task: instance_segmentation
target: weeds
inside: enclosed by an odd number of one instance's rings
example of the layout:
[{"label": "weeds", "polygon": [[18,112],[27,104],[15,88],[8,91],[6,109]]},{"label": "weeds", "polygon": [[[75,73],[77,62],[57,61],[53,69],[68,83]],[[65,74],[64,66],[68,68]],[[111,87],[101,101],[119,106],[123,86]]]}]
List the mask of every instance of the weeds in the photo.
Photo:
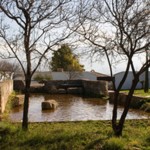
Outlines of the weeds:
[{"label": "weeds", "polygon": [[150,131],[150,120],[131,120],[126,122],[122,138],[117,138],[113,136],[113,133],[111,127],[111,121],[91,121],[75,122],[53,123],[29,123],[29,131],[25,132],[21,130],[21,124],[19,123],[11,124],[13,123],[0,122],[0,149],[6,150],[9,149],[23,149],[31,150],[29,149],[36,150],[45,150],[49,149],[54,150],[82,150],[93,150],[100,149],[107,150],[105,149],[112,150],[119,150],[126,149],[130,150],[137,149],[141,149],[145,150],[149,149],[150,137],[149,135]]},{"label": "weeds", "polygon": [[103,147],[103,150],[123,150],[125,146],[125,141],[121,138],[111,137],[113,138],[108,139],[105,143]]},{"label": "weeds", "polygon": [[146,112],[150,112],[150,102],[147,102],[141,106],[141,109],[145,111]]}]

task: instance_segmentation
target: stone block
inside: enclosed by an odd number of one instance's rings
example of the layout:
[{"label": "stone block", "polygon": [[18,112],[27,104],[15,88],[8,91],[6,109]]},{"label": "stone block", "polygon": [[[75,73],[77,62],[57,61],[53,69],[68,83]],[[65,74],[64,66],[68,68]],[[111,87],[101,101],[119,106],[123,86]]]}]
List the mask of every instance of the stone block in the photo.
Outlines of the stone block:
[{"label": "stone block", "polygon": [[13,108],[14,107],[22,106],[24,102],[24,95],[17,95],[17,96],[13,98],[11,102]]},{"label": "stone block", "polygon": [[48,101],[43,101],[42,104],[42,110],[47,110],[56,109],[58,107],[58,103],[54,100],[46,100]]},{"label": "stone block", "polygon": [[14,97],[11,102],[12,107],[15,108],[13,107],[18,107],[19,105],[19,98],[18,97]]}]

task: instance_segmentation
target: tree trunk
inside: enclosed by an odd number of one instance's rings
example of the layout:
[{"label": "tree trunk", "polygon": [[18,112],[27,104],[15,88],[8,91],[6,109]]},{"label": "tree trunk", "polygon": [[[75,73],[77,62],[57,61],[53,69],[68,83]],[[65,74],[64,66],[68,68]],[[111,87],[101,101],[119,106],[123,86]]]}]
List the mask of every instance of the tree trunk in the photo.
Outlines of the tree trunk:
[{"label": "tree trunk", "polygon": [[145,78],[144,91],[146,93],[148,93],[149,89],[149,78],[148,74],[149,76],[148,70],[148,68],[145,72]]},{"label": "tree trunk", "polygon": [[114,131],[117,129],[117,111],[118,103],[119,95],[119,91],[115,91],[114,96],[114,102],[113,100],[114,105],[113,112],[112,123],[112,127]]},{"label": "tree trunk", "polygon": [[129,110],[132,97],[137,84],[139,80],[139,77],[135,77],[135,80],[134,78],[132,86],[127,96],[126,97],[125,105],[124,106],[124,110],[118,123],[116,122],[118,121],[113,121],[113,129],[115,136],[122,136],[122,133],[126,117]]},{"label": "tree trunk", "polygon": [[[113,101],[114,105],[113,110],[112,123],[112,127],[114,132],[116,136],[119,136],[121,131],[119,130],[122,130],[120,126],[118,125],[117,120],[117,113],[119,98],[119,93],[122,87],[122,86],[124,83],[127,77],[129,71],[130,63],[129,64],[130,60],[127,65],[127,67],[124,75],[118,87],[116,89],[115,87],[114,99],[114,103]],[[113,81],[114,83],[115,86],[115,80]]]},{"label": "tree trunk", "polygon": [[29,129],[28,128],[28,111],[29,103],[30,89],[31,79],[30,78],[26,78],[26,82],[24,83],[26,83],[25,88],[25,96],[24,101],[23,116],[22,129],[25,130]]},{"label": "tree trunk", "polygon": [[[147,68],[145,72],[145,77],[144,88],[144,92],[147,93],[148,93],[149,89],[149,68]],[[148,52],[146,52],[146,61],[148,61]]]}]

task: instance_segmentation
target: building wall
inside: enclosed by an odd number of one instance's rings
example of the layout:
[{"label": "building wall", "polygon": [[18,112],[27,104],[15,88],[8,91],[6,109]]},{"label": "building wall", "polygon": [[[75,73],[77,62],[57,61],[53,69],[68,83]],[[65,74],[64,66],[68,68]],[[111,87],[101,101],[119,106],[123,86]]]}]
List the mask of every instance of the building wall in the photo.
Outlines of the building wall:
[{"label": "building wall", "polygon": [[70,74],[66,72],[43,72],[41,73],[35,73],[33,76],[32,80],[34,80],[34,77],[38,74],[40,74],[44,76],[44,75],[47,76],[48,76],[48,75],[52,77],[52,80],[68,80],[70,75],[71,74],[73,75],[71,75],[73,80],[76,79],[74,80],[79,80],[81,79],[95,81],[97,80],[97,76],[95,75],[91,72],[83,72],[79,73],[81,72],[70,73]]},{"label": "building wall", "polygon": [[12,93],[13,89],[13,81],[11,80],[6,80],[0,83],[0,113],[3,113],[5,109],[6,104],[8,100],[9,95]]},{"label": "building wall", "polygon": [[97,81],[97,76],[95,75],[91,72],[83,72],[80,77],[80,79],[88,80],[93,81]]},{"label": "building wall", "polygon": [[68,80],[68,76],[67,73],[63,72],[52,72],[50,73],[52,77],[52,80]]},{"label": "building wall", "polygon": [[[101,76],[105,77],[103,76],[108,76],[100,73],[94,72],[87,72],[89,71],[81,72],[69,73],[64,71],[65,72],[53,72],[47,71],[45,72],[35,72],[32,78],[32,82],[36,76],[39,75],[48,77],[48,76],[52,77],[52,80],[68,80],[70,79],[69,77],[71,73],[72,78],[71,79],[72,80],[86,80],[97,81],[97,77]],[[22,80],[24,81],[25,79],[23,74],[21,73],[16,73],[15,75],[14,73],[13,79],[16,80]]]},{"label": "building wall", "polygon": [[[133,73],[131,72],[129,72],[126,80],[122,87],[122,89],[130,89],[132,84],[133,77]],[[116,87],[118,87],[120,82],[121,82],[122,78],[123,78],[124,72],[119,72],[121,73],[117,73],[115,76],[115,83]],[[144,73],[140,76],[139,80],[140,80],[136,87],[136,89],[141,89],[142,87],[142,82],[146,81],[145,80],[145,73]],[[150,71],[149,73],[149,88],[150,86]]]}]

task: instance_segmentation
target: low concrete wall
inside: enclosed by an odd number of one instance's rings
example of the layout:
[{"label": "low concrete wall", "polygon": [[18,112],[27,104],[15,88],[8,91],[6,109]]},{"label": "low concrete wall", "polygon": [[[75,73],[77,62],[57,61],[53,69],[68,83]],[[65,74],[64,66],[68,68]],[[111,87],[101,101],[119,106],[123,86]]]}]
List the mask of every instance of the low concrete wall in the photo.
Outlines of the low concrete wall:
[{"label": "low concrete wall", "polygon": [[[141,108],[141,107],[145,102],[145,98],[140,97],[136,96],[133,96],[131,102],[130,107],[133,108],[137,109]],[[127,94],[125,93],[120,93],[119,96],[119,102],[118,100],[119,105],[124,105],[126,100]],[[109,98],[111,104],[112,102],[113,104],[114,98],[114,92],[110,92],[109,95],[110,100]]]},{"label": "low concrete wall", "polygon": [[108,82],[104,81],[91,81],[83,80],[82,82],[84,90],[84,94],[86,95],[97,96],[107,96],[108,94]]},{"label": "low concrete wall", "polygon": [[24,91],[25,85],[24,81],[22,80],[14,80],[13,83],[13,89],[18,92],[20,92]]},{"label": "low concrete wall", "polygon": [[[46,81],[44,84],[44,88],[43,86],[44,92],[49,93],[53,93],[51,94],[56,93],[56,94],[59,93],[66,93],[65,89],[62,89],[60,86],[60,85],[65,84],[80,85],[82,86],[82,80],[54,80],[50,81]],[[82,92],[81,88],[83,87],[81,87],[74,90],[69,88],[68,87],[67,93],[73,94],[77,93],[76,94],[82,93]]]},{"label": "low concrete wall", "polygon": [[12,93],[13,89],[13,80],[7,80],[0,83],[0,113],[3,113],[5,109],[6,104],[8,100],[9,95]]},{"label": "low concrete wall", "polygon": [[[92,96],[96,97],[103,96],[108,96],[108,82],[106,81],[98,81],[80,80],[53,80],[49,81],[45,81],[43,85],[35,86],[31,86],[31,87],[30,91],[34,93],[45,93],[56,94],[61,93],[78,94],[84,94],[86,96]],[[24,90],[24,85],[23,81],[16,80],[15,82],[14,80],[14,90],[21,91],[23,92]],[[63,84],[73,85],[72,87],[64,89],[66,87],[62,88],[61,85],[65,85]]]},{"label": "low concrete wall", "polygon": [[59,85],[64,84],[81,85],[81,87],[77,87],[76,89],[72,90],[74,88],[68,88],[67,92],[70,93],[76,94],[80,94],[83,93],[84,95],[91,96],[107,96],[108,94],[108,82],[104,81],[96,81],[80,80],[60,80],[56,81],[49,81],[45,82],[44,91],[48,93],[59,93]]}]

